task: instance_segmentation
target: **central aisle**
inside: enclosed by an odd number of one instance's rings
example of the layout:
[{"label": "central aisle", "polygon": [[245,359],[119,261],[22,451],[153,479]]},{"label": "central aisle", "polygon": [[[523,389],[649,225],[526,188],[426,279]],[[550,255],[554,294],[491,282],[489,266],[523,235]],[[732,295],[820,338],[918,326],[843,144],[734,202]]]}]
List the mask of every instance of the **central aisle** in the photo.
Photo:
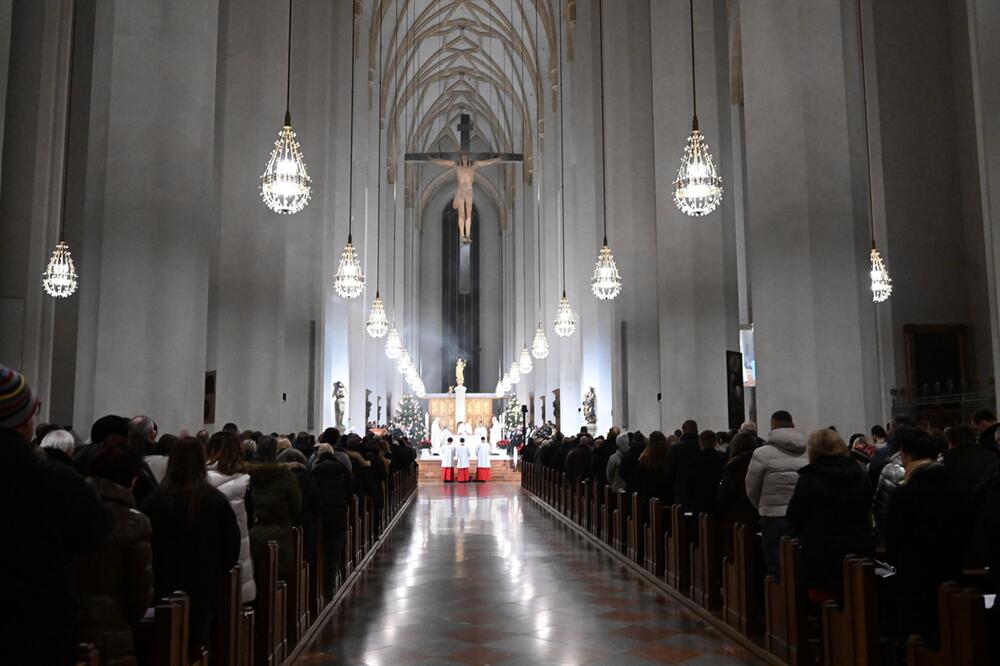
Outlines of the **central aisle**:
[{"label": "central aisle", "polygon": [[617,664],[685,663],[691,666],[757,664],[749,654],[661,593],[654,590],[532,502],[516,484],[469,484],[453,485],[421,484],[414,502],[343,603],[299,662],[379,666],[390,664]]}]

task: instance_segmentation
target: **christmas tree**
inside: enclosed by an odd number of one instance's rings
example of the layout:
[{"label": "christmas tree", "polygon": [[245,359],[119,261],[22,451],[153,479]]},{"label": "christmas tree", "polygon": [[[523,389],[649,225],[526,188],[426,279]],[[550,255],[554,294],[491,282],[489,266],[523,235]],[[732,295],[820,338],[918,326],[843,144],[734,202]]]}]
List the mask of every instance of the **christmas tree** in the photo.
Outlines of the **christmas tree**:
[{"label": "christmas tree", "polygon": [[516,397],[509,398],[504,414],[504,434],[505,438],[510,439],[513,435],[515,431],[522,423],[521,407]]},{"label": "christmas tree", "polygon": [[393,427],[399,428],[412,443],[419,443],[426,435],[424,415],[419,403],[413,395],[408,394],[403,396],[396,411]]}]

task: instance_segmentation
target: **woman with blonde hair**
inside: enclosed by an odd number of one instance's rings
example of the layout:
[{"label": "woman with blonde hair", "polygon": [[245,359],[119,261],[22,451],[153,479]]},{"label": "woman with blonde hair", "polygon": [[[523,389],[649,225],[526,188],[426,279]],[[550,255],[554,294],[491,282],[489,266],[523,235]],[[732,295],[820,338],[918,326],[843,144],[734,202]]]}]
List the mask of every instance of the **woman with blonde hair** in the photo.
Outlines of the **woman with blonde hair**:
[{"label": "woman with blonde hair", "polygon": [[850,455],[847,445],[836,431],[827,428],[811,432],[807,444],[808,464],[799,470],[799,478],[787,508],[787,517],[793,533],[799,538],[804,575],[810,598],[817,603],[832,600],[841,601],[843,596],[842,565],[846,555],[868,556],[873,548],[873,536],[870,516],[872,492],[867,476]]}]

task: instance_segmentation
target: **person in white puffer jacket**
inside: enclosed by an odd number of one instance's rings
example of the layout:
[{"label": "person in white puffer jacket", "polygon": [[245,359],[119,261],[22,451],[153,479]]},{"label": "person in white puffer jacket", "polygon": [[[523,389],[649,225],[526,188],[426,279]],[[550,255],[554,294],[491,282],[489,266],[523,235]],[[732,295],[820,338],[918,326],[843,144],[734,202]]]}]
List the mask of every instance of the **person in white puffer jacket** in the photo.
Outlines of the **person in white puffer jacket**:
[{"label": "person in white puffer jacket", "polygon": [[248,512],[246,501],[251,476],[243,472],[243,449],[236,435],[226,432],[220,432],[213,435],[206,446],[208,463],[207,481],[227,498],[235,515],[241,538],[239,559],[241,587],[241,603],[246,604],[254,601],[256,594],[250,545]]},{"label": "person in white puffer jacket", "polygon": [[761,516],[761,533],[763,552],[768,574],[774,576],[776,580],[780,577],[779,546],[782,537],[790,535],[791,531],[786,515],[788,504],[799,477],[798,471],[807,464],[805,435],[796,430],[791,415],[786,411],[781,410],[774,413],[771,420],[771,430],[764,445],[757,448],[753,453],[746,476],[745,485],[748,498]]}]

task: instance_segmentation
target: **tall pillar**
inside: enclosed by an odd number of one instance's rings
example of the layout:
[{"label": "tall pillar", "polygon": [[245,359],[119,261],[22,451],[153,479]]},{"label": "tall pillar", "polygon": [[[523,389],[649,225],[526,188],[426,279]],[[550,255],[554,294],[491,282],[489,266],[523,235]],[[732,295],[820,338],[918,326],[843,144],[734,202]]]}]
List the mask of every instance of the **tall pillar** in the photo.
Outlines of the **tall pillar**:
[{"label": "tall pillar", "polygon": [[199,426],[202,418],[210,227],[217,207],[213,166],[218,2],[182,0],[165,4],[154,0],[131,0],[99,3],[96,23],[92,118],[91,123],[85,241],[80,253],[87,267],[81,292],[79,358],[74,423],[89,424],[96,415],[150,413],[164,432]]}]

